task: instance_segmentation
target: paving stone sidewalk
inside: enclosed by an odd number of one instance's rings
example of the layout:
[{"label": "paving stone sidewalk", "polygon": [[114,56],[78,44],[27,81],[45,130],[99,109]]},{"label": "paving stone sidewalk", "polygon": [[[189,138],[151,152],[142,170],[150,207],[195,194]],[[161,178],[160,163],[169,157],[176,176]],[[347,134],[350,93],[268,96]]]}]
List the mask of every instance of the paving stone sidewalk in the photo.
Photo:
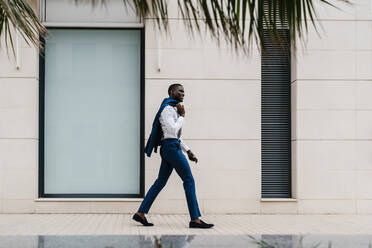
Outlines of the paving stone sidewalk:
[{"label": "paving stone sidewalk", "polygon": [[132,214],[0,214],[0,235],[123,235],[127,234],[144,235],[229,235],[264,234],[372,234],[372,215],[257,215],[253,214],[245,215],[206,215],[202,216],[202,220],[215,224],[214,229],[188,229],[188,223],[189,219],[188,215],[171,215],[149,214],[147,218],[156,225],[152,227],[145,227],[135,222],[131,219]]}]

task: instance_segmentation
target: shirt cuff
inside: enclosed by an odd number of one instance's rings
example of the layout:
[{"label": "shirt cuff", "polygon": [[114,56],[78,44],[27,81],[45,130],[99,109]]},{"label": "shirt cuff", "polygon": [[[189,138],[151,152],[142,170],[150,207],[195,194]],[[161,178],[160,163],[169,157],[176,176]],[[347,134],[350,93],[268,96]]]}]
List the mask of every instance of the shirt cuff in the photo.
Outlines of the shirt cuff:
[{"label": "shirt cuff", "polygon": [[180,143],[182,151],[186,152],[190,150],[190,149],[182,140],[181,143]]}]

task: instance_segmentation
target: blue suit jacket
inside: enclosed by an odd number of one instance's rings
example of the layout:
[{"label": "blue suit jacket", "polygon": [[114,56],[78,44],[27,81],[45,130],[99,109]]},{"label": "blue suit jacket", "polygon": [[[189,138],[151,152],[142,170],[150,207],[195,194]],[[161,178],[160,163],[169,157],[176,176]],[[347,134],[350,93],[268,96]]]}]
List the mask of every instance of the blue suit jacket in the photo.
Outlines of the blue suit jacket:
[{"label": "blue suit jacket", "polygon": [[172,106],[176,106],[180,101],[175,99],[171,97],[168,97],[163,100],[157,113],[153,122],[152,129],[151,133],[146,145],[145,150],[146,156],[150,157],[153,149],[156,154],[157,150],[157,147],[160,146],[161,142],[162,134],[162,130],[159,119],[160,115],[164,108],[168,105]]}]

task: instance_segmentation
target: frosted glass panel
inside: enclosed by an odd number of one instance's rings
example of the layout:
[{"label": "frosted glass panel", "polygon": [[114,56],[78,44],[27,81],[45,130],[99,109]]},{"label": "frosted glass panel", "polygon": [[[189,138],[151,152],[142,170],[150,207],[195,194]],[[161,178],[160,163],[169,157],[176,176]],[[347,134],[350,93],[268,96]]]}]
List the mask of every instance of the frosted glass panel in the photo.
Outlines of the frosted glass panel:
[{"label": "frosted glass panel", "polygon": [[122,0],[105,0],[105,4],[102,5],[99,0],[95,7],[92,7],[91,0],[79,0],[77,5],[74,0],[45,0],[46,20],[48,22],[67,22],[65,23],[74,22],[88,22],[86,23],[97,22],[101,23],[110,22],[135,23],[139,23],[140,21],[135,12],[134,8],[129,5],[125,6]]},{"label": "frosted glass panel", "polygon": [[140,185],[140,34],[138,30],[61,29],[60,29],[49,29],[51,34],[46,41],[45,68],[45,164],[45,194],[58,193],[114,193],[139,194]]}]

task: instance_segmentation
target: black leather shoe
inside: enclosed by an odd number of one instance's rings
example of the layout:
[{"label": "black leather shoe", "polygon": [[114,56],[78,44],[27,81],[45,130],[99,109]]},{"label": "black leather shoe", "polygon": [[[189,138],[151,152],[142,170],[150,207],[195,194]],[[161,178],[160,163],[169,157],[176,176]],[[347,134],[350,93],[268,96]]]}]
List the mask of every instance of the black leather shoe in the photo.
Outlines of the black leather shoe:
[{"label": "black leather shoe", "polygon": [[190,221],[189,226],[191,228],[210,228],[214,226],[214,224],[208,224],[201,220],[199,221],[202,223],[193,222],[195,221]]},{"label": "black leather shoe", "polygon": [[146,218],[147,217],[142,218],[140,215],[136,214],[134,214],[132,218],[134,220],[138,222],[139,222],[145,226],[151,226],[155,225],[153,223],[149,223]]}]

